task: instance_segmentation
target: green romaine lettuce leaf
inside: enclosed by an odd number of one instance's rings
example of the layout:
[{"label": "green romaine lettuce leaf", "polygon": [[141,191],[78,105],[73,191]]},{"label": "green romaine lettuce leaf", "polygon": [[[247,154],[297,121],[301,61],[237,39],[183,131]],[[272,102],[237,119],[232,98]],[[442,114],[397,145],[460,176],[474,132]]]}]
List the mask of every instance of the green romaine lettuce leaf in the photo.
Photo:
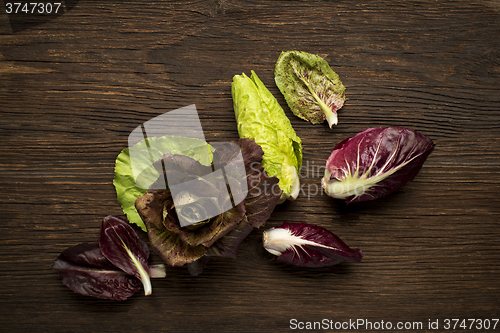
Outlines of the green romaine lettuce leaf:
[{"label": "green romaine lettuce leaf", "polygon": [[250,77],[244,74],[234,76],[232,86],[233,104],[240,137],[254,140],[262,149],[264,153],[262,161],[262,165],[270,177],[276,176],[279,180],[279,186],[283,193],[282,199],[294,199],[299,195],[300,185],[298,172],[302,164],[302,146],[301,141],[294,131],[288,118],[276,99],[259,79],[255,72],[251,71]]},{"label": "green romaine lettuce leaf", "polygon": [[[181,154],[192,158],[204,165],[211,165],[211,148],[207,143],[199,139],[182,137],[162,136],[164,137],[154,137],[143,140],[139,142],[133,147],[134,151],[142,151],[149,156],[143,159],[137,158],[134,159],[134,167],[142,169],[141,177],[145,177],[153,182],[158,178],[159,174],[157,170],[148,162],[152,160],[158,160],[164,153]],[[129,222],[138,225],[145,232],[146,228],[135,207],[135,200],[148,190],[137,185],[132,168],[132,164],[130,154],[130,149],[126,147],[118,156],[115,163],[114,178],[113,183],[117,194],[117,198]],[[143,161],[144,165],[138,165]]]},{"label": "green romaine lettuce leaf", "polygon": [[345,88],[341,81],[339,76],[332,70],[327,62],[320,56],[300,51],[287,51],[280,54],[275,66],[275,80],[276,84],[284,96],[287,103],[290,108],[295,115],[302,119],[307,120],[314,124],[322,123],[325,119],[328,121],[330,128],[338,123],[337,110],[341,108],[345,101]]}]

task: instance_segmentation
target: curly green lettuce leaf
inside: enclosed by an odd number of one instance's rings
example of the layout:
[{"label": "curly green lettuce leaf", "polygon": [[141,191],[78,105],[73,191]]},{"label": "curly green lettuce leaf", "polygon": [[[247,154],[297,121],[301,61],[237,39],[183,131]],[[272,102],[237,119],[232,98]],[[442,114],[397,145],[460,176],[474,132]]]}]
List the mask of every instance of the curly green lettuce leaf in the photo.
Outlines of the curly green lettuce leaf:
[{"label": "curly green lettuce leaf", "polygon": [[284,96],[287,103],[294,114],[300,118],[309,121],[314,124],[322,123],[326,119],[330,127],[338,123],[337,110],[341,108],[345,101],[345,88],[341,81],[339,76],[332,70],[327,62],[320,56],[300,51],[287,51],[280,54],[275,66],[275,80],[276,84]]},{"label": "curly green lettuce leaf", "polygon": [[[158,171],[151,165],[149,161],[154,161],[159,159],[164,153],[181,154],[192,158],[204,165],[211,165],[211,149],[209,145],[201,140],[193,138],[181,137],[164,136],[162,137],[154,137],[143,140],[133,146],[134,151],[143,151],[148,157],[143,159],[137,158],[134,159],[134,167],[144,170],[140,176],[149,179],[151,183],[155,181],[159,175]],[[148,190],[137,185],[132,166],[130,154],[130,149],[126,148],[118,155],[115,163],[114,178],[113,183],[117,194],[117,198],[129,222],[137,225],[145,232],[146,228],[135,207],[135,200]],[[140,164],[142,160],[143,165]]]},{"label": "curly green lettuce leaf", "polygon": [[245,74],[233,76],[232,89],[233,104],[240,137],[254,140],[262,149],[264,153],[262,161],[262,165],[270,177],[276,176],[279,180],[279,187],[283,191],[282,199],[296,199],[300,190],[300,184],[298,172],[302,164],[302,146],[301,141],[292,127],[288,118],[276,99],[252,70],[250,78]]}]

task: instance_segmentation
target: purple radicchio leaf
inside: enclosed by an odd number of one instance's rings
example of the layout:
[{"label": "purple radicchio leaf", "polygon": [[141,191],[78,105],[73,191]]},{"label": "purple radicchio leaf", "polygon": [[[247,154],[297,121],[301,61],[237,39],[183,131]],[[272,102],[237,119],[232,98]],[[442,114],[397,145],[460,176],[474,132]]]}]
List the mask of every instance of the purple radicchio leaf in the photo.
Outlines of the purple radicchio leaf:
[{"label": "purple radicchio leaf", "polygon": [[143,283],[145,295],[151,295],[152,289],[150,279],[150,270],[147,262],[150,254],[147,244],[142,240],[131,226],[125,221],[117,217],[111,216],[106,216],[103,220],[100,232],[99,244],[102,254],[113,264],[125,272],[138,278]]},{"label": "purple radicchio leaf", "polygon": [[372,200],[386,196],[414,179],[434,147],[432,140],[420,133],[412,129],[397,127],[368,128],[351,138],[344,140],[335,146],[326,162],[325,176],[322,180],[322,185],[326,193],[333,198],[342,199],[348,203]]},{"label": "purple radicchio leaf", "polygon": [[264,232],[263,237],[264,246],[267,251],[277,256],[277,262],[306,267],[323,267],[335,265],[345,261],[361,262],[363,255],[360,249],[352,249],[343,242],[339,237],[322,227],[305,223],[291,223],[285,222],[282,226],[272,228]]},{"label": "purple radicchio leaf", "polygon": [[135,277],[126,273],[109,262],[100,251],[98,242],[90,244],[84,243],[71,247],[63,251],[54,262],[52,268],[58,271],[62,281],[65,285],[75,292],[82,295],[95,297],[103,299],[124,300],[131,296],[140,289],[141,285],[140,281]]}]

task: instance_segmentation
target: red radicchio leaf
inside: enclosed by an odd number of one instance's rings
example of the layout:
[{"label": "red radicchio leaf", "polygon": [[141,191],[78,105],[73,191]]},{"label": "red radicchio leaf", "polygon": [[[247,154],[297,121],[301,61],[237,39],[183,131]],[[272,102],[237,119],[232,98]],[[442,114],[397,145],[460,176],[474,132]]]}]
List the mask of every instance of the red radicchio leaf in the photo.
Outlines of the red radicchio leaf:
[{"label": "red radicchio leaf", "polygon": [[344,140],[335,146],[326,162],[325,176],[322,180],[322,185],[328,195],[338,199],[345,199],[347,203],[372,200],[386,196],[414,179],[434,147],[432,140],[418,132],[411,129],[395,127],[367,129],[350,138]]},{"label": "red radicchio leaf", "polygon": [[272,228],[264,232],[263,239],[265,249],[271,253],[278,256],[277,262],[306,267],[322,267],[335,265],[345,261],[361,262],[363,255],[360,249],[352,249],[343,242],[339,237],[322,227],[305,223],[291,223],[285,222],[282,226]]},{"label": "red radicchio leaf", "polygon": [[64,284],[78,294],[105,299],[120,300],[125,300],[139,290],[141,285],[140,281],[135,277],[124,272],[109,262],[101,252],[98,243],[83,243],[67,249],[63,251],[55,261],[52,266],[59,274]]},{"label": "red radicchio leaf", "polygon": [[148,246],[137,234],[133,228],[125,221],[119,218],[112,216],[108,216],[103,220],[100,232],[99,244],[102,254],[113,264],[127,273],[136,277],[143,283],[146,296],[151,294],[150,270],[147,262],[150,254]]}]

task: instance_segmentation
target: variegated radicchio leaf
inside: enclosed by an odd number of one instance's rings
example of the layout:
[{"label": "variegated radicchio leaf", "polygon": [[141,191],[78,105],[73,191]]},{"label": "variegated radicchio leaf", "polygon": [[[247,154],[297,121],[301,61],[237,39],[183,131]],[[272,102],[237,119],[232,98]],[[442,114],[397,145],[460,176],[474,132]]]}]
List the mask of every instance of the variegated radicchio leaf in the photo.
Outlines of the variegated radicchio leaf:
[{"label": "variegated radicchio leaf", "polygon": [[345,261],[361,262],[363,255],[360,249],[352,249],[347,245],[336,235],[324,228],[315,225],[304,223],[292,223],[284,222],[282,226],[271,228],[263,233],[263,244],[265,249],[269,252],[277,256],[277,262],[293,265],[307,267],[321,267],[332,266]]},{"label": "variegated radicchio leaf", "polygon": [[338,123],[337,110],[341,108],[345,101],[345,88],[340,79],[339,75],[334,72],[326,61],[320,56],[301,51],[287,51],[280,54],[275,66],[275,81],[277,86],[284,96],[287,103],[294,114],[300,118],[309,121],[313,124],[323,123],[326,118],[330,128]]},{"label": "variegated radicchio leaf", "polygon": [[432,140],[415,130],[399,127],[381,127],[367,129],[350,138],[344,140],[336,145],[327,160],[325,174],[322,180],[322,186],[326,193],[333,198],[342,199],[348,203],[372,200],[386,196],[414,179],[434,147]]},{"label": "variegated radicchio leaf", "polygon": [[[64,250],[53,263],[52,268],[58,271],[62,281],[65,285],[78,294],[105,299],[124,300],[131,296],[140,289],[142,280],[165,277],[165,265],[147,265],[149,251],[145,242],[140,239],[133,228],[126,222],[116,217],[108,216],[103,221],[101,228],[101,236],[98,243],[83,243]],[[146,296],[151,293],[151,286],[143,283]],[[142,270],[146,273],[142,274],[137,271]],[[136,269],[136,265],[142,267]],[[147,273],[147,278],[143,275]]]},{"label": "variegated radicchio leaf", "polygon": [[[231,164],[241,149],[245,175],[240,179],[227,172],[221,183],[217,180],[207,181],[208,177],[202,177],[207,170],[197,161],[185,156],[167,154],[162,157],[166,177],[160,175],[159,182],[166,178],[175,180],[180,184],[189,183],[176,202],[181,202],[181,208],[174,205],[173,191],[168,186],[163,190],[151,189],[136,200],[136,207],[146,226],[151,245],[161,256],[167,264],[174,266],[188,265],[191,273],[199,274],[207,261],[205,257],[222,256],[234,258],[241,241],[255,228],[263,226],[279,201],[282,193],[278,186],[278,178],[269,177],[262,167],[261,162],[263,153],[261,147],[249,139],[239,139],[235,150],[235,144],[215,145],[213,173]],[[217,215],[207,218],[200,222],[182,226],[178,214],[186,214],[184,218],[204,216],[210,216],[206,210],[213,205],[213,211],[221,211]],[[248,192],[241,202],[234,199],[241,194],[238,190],[240,181],[244,181]],[[230,200],[222,195],[226,187],[231,187]],[[232,208],[224,210],[228,203],[232,204]],[[198,189],[195,196],[191,190]],[[187,204],[189,209],[183,209]]]},{"label": "variegated radicchio leaf", "polygon": [[148,261],[150,253],[147,245],[138,235],[129,223],[117,217],[111,216],[106,216],[103,220],[100,232],[99,244],[102,254],[113,264],[128,274],[133,275],[141,281],[144,287],[145,295],[150,295],[152,291]]}]

